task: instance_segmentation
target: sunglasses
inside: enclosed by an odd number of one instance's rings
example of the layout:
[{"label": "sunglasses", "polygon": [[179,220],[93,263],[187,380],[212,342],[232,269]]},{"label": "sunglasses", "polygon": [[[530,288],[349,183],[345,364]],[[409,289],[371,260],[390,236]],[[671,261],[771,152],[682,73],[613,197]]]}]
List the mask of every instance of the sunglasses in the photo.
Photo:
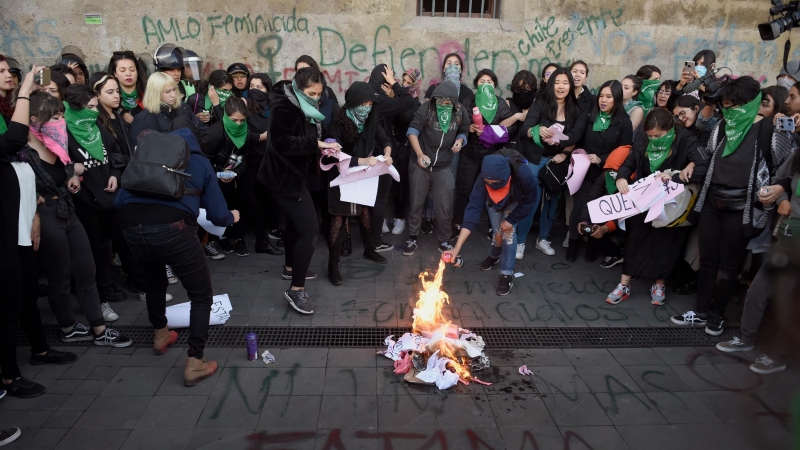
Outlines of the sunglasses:
[{"label": "sunglasses", "polygon": [[231,74],[231,78],[236,79],[245,79],[249,77],[245,74],[239,73],[233,73],[235,74]]},{"label": "sunglasses", "polygon": [[114,51],[111,57],[115,60],[127,59],[131,59],[136,60],[135,54],[131,51]]}]

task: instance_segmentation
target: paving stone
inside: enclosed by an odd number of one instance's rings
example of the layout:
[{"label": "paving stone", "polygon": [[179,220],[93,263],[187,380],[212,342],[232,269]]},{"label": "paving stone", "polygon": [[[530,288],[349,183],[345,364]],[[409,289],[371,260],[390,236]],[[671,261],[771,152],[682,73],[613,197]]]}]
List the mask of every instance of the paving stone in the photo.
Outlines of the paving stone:
[{"label": "paving stone", "polygon": [[23,430],[22,436],[14,443],[14,447],[9,446],[9,448],[48,449],[52,449],[56,448],[65,435],[69,432],[69,428],[41,428],[37,430]]},{"label": "paving stone", "polygon": [[377,427],[377,396],[325,396],[322,399],[317,427],[321,429],[331,429],[335,428],[344,429],[348,429],[359,428],[360,429]]},{"label": "paving stone", "polygon": [[153,395],[155,394],[170,371],[170,367],[122,367],[103,391],[102,395]]},{"label": "paving stone", "polygon": [[106,387],[110,382],[106,380],[86,380],[81,382],[81,383],[78,387],[74,392],[75,394],[86,395],[96,395],[101,393]]},{"label": "paving stone", "polygon": [[170,429],[161,429],[157,430],[149,429],[134,429],[130,433],[121,448],[121,450],[150,450],[154,449],[165,450],[182,450],[190,447],[185,447],[192,434],[192,430]]},{"label": "paving stone", "polygon": [[494,448],[519,449],[527,449],[529,448],[543,450],[564,450],[564,440],[558,428],[553,426],[541,427],[530,424],[530,426],[524,427],[500,427],[499,430],[503,440],[504,447],[499,446]]},{"label": "paving stone", "polygon": [[323,368],[327,366],[327,360],[328,348],[289,348],[287,349],[281,349],[280,358],[276,358],[276,362],[269,366],[279,368],[290,368],[297,364],[304,368],[314,368],[321,367]]},{"label": "paving stone", "polygon": [[547,394],[542,396],[545,404],[550,412],[557,426],[561,427],[566,426],[586,426],[611,425],[612,423],[606,415],[594,396],[590,394],[574,394],[570,395],[560,394]]},{"label": "paving stone", "polygon": [[714,365],[697,365],[693,366],[671,365],[670,367],[681,379],[685,383],[694,391],[736,390],[739,387],[723,374]]},{"label": "paving stone", "polygon": [[570,394],[577,393],[587,393],[591,392],[574,367],[571,366],[567,367],[536,367],[531,370],[534,374],[533,378],[537,388],[540,392]]},{"label": "paving stone", "polygon": [[188,387],[184,385],[184,367],[172,367],[155,395],[195,395],[206,396],[211,394],[223,370],[220,366],[216,373],[210,377],[201,381],[200,383],[192,387]]},{"label": "paving stone", "polygon": [[87,428],[105,430],[118,429],[131,429],[133,428],[151,400],[152,396],[99,395],[84,413],[76,424],[74,428]]},{"label": "paving stone", "polygon": [[64,437],[56,448],[56,450],[86,450],[87,446],[87,442],[90,442],[94,448],[100,449],[115,450],[120,448],[130,432],[130,430],[114,429],[88,429],[72,428]]},{"label": "paving stone", "polygon": [[72,428],[82,415],[84,411],[55,411],[42,426],[42,428],[64,428],[68,429]]},{"label": "paving stone", "polygon": [[668,366],[662,365],[650,366],[646,364],[641,366],[626,366],[625,369],[639,386],[643,392],[687,392],[691,391],[690,387]]},{"label": "paving stone", "polygon": [[323,395],[376,395],[376,370],[371,368],[328,368],[325,373],[325,377]]},{"label": "paving stone", "polygon": [[663,363],[662,359],[652,350],[648,348],[614,348],[608,350],[620,365],[627,366],[638,366],[645,365],[649,366],[654,365],[662,365]]},{"label": "paving stone", "polygon": [[662,424],[667,422],[656,407],[652,405],[648,397],[642,393],[595,393],[595,397],[607,415],[615,426],[623,425],[642,424]]},{"label": "paving stone", "polygon": [[673,425],[647,425],[617,426],[616,428],[631,450],[673,450],[677,448],[684,450],[756,450],[758,447],[751,447],[734,435],[732,430],[724,424],[677,424]]},{"label": "paving stone", "polygon": [[47,392],[53,394],[71,394],[81,385],[82,381],[80,380],[55,380],[51,381],[49,380],[43,383],[47,388]]},{"label": "paving stone", "polygon": [[[377,434],[362,430],[334,429],[329,430],[321,428],[318,432],[315,444],[313,448],[319,450],[338,448],[343,448],[357,450],[370,450],[380,448],[379,440],[374,436]],[[299,448],[307,448],[307,441],[299,443],[304,446]]]},{"label": "paving stone", "polygon": [[564,440],[564,444],[562,448],[590,448],[594,450],[625,450],[629,448],[624,441],[615,427],[607,426],[598,426],[596,427],[564,427],[560,428]]},{"label": "paving stone", "polygon": [[0,410],[0,424],[7,426],[13,426],[21,428],[40,428],[55,411],[12,410]]},{"label": "paving stone", "polygon": [[496,423],[498,427],[523,427],[528,426],[533,423],[539,426],[555,426],[550,414],[541,397],[537,395],[515,395],[509,395],[488,395],[488,400]]},{"label": "paving stone", "polygon": [[690,424],[713,423],[722,423],[721,419],[693,392],[665,392],[647,392],[646,394],[650,401],[668,421],[670,423],[675,424],[686,423]]},{"label": "paving stone", "polygon": [[370,349],[364,349],[332,348],[328,350],[327,361],[327,367],[345,367],[349,368],[368,367],[376,368],[376,360],[379,358],[387,359],[384,357],[376,354]]},{"label": "paving stone", "polygon": [[661,348],[652,348],[651,350],[668,365],[686,365],[690,364],[697,365],[705,365],[710,363],[702,354],[692,347],[663,347]]},{"label": "paving stone", "polygon": [[607,366],[619,365],[612,355],[605,349],[565,349],[564,352],[576,367],[584,367]]},{"label": "paving stone", "polygon": [[[754,393],[746,393],[723,391],[711,391],[709,392],[698,392],[697,395],[712,411],[726,423],[737,422],[765,421],[766,422],[776,420],[775,415],[775,409],[766,404]],[[789,397],[785,397],[785,408],[779,412],[788,413],[788,407]]]},{"label": "paving stone", "polygon": [[562,349],[531,349],[529,350],[525,350],[522,359],[522,363],[528,366],[531,371],[535,367],[573,366],[572,362]]},{"label": "paving stone", "polygon": [[322,396],[301,396],[297,395],[295,396],[269,396],[261,411],[257,426],[258,430],[288,429],[292,429],[312,424],[316,425],[319,418]]},{"label": "paving stone", "polygon": [[168,348],[166,354],[162,355],[155,355],[152,348],[137,348],[124,365],[127,367],[170,367],[176,364],[180,357],[185,355],[185,349],[176,347]]},{"label": "paving stone", "polygon": [[622,393],[630,391],[637,392],[641,392],[641,390],[631,376],[620,366],[604,366],[578,366],[577,370],[583,380],[592,392],[598,393],[603,392],[609,392]]},{"label": "paving stone", "polygon": [[163,429],[185,429],[189,430],[194,429],[200,416],[206,404],[208,397],[204,396],[158,396],[152,398],[146,409],[136,424],[136,428]]}]

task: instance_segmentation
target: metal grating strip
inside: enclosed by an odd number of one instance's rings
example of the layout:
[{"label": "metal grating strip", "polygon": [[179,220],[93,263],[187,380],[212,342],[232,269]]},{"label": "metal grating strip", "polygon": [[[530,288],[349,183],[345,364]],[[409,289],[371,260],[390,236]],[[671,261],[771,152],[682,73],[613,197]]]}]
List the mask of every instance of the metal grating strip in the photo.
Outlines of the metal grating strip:
[{"label": "metal grating strip", "polygon": [[[578,348],[701,347],[714,345],[722,340],[732,339],[737,328],[729,328],[721,336],[713,337],[706,334],[699,328],[680,328],[674,327],[646,328],[525,328],[486,327],[470,329],[483,338],[488,348]],[[247,332],[253,331],[258,335],[259,345],[269,347],[364,347],[375,348],[383,346],[384,339],[390,335],[399,336],[411,329],[400,327],[320,327],[216,326],[209,329],[208,347],[239,347],[244,345]],[[136,347],[147,347],[152,345],[153,330],[149,326],[120,326],[114,328],[132,338]],[[45,325],[44,330],[48,344],[60,346],[74,346],[91,345],[91,342],[65,344],[60,342],[58,326]],[[179,331],[178,346],[187,346],[188,328]],[[27,337],[21,332],[17,340],[19,345],[28,345]]]}]

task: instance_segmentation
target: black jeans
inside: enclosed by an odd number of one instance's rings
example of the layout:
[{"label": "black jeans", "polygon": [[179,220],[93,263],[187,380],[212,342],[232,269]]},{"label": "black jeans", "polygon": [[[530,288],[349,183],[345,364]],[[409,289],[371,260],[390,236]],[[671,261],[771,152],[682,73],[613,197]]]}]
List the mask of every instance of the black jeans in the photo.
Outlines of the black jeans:
[{"label": "black jeans", "polygon": [[398,147],[396,154],[393,154],[393,163],[400,174],[400,182],[392,181],[390,192],[394,202],[394,218],[406,220],[408,215],[410,193],[408,175],[409,153],[408,149]]},{"label": "black jeans", "polygon": [[382,225],[385,218],[385,212],[392,184],[394,180],[388,173],[379,177],[378,187],[376,199],[374,207],[369,208],[372,239],[375,246],[381,244]]},{"label": "black jeans", "polygon": [[38,255],[39,263],[46,275],[49,283],[48,298],[50,306],[61,328],[71,327],[75,322],[72,310],[71,285],[74,281],[78,302],[91,327],[97,327],[105,324],[100,303],[96,280],[95,264],[89,239],[83,226],[75,214],[71,213],[69,218],[65,219],[56,216],[56,202],[49,201],[44,205],[39,207],[41,222],[41,240]]},{"label": "black jeans", "polygon": [[0,284],[3,288],[3,292],[0,296],[0,307],[4,311],[0,316],[0,369],[4,378],[13,379],[22,376],[17,363],[16,344],[18,323],[29,339],[32,353],[42,353],[50,350],[45,339],[37,303],[37,271],[36,254],[31,246],[17,246],[21,266],[16,270],[0,271]]},{"label": "black jeans", "polygon": [[737,279],[749,239],[745,234],[745,228],[742,222],[743,218],[743,211],[726,211],[717,209],[712,198],[713,193],[709,193],[701,214],[699,222],[699,248],[700,264],[698,274],[696,307],[695,311],[699,314],[712,312],[723,316],[727,303],[736,290],[738,283]]},{"label": "black jeans", "polygon": [[285,265],[292,268],[292,286],[301,288],[305,286],[305,279],[319,234],[319,227],[314,204],[308,190],[303,188],[300,201],[290,199],[273,192],[273,197],[285,213],[287,217],[287,226],[284,234],[285,250]]},{"label": "black jeans", "polygon": [[123,234],[137,262],[144,268],[145,280],[145,289],[149,319],[155,330],[167,327],[166,306],[166,292],[168,284],[164,266],[169,264],[186,290],[191,303],[190,318],[190,330],[188,356],[202,359],[205,345],[208,338],[209,323],[213,294],[209,270],[203,248],[197,238],[197,225],[180,222],[164,224],[140,225],[123,229]]}]

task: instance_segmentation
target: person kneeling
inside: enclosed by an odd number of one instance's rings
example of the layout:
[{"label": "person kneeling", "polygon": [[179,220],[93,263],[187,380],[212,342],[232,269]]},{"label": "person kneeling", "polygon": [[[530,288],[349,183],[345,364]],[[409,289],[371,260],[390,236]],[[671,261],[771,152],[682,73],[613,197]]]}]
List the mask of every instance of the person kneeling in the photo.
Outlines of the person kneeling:
[{"label": "person kneeling", "polygon": [[538,186],[530,170],[521,166],[529,164],[519,153],[513,150],[503,149],[497,153],[485,157],[482,163],[480,178],[474,184],[464,216],[461,230],[457,242],[452,250],[443,252],[443,260],[450,262],[454,262],[463,245],[480,221],[481,209],[486,207],[492,229],[497,231],[493,238],[488,257],[480,265],[480,270],[489,271],[495,264],[501,263],[501,273],[496,294],[502,296],[507,295],[513,286],[513,279],[517,242],[516,225],[529,214],[539,194]]}]

